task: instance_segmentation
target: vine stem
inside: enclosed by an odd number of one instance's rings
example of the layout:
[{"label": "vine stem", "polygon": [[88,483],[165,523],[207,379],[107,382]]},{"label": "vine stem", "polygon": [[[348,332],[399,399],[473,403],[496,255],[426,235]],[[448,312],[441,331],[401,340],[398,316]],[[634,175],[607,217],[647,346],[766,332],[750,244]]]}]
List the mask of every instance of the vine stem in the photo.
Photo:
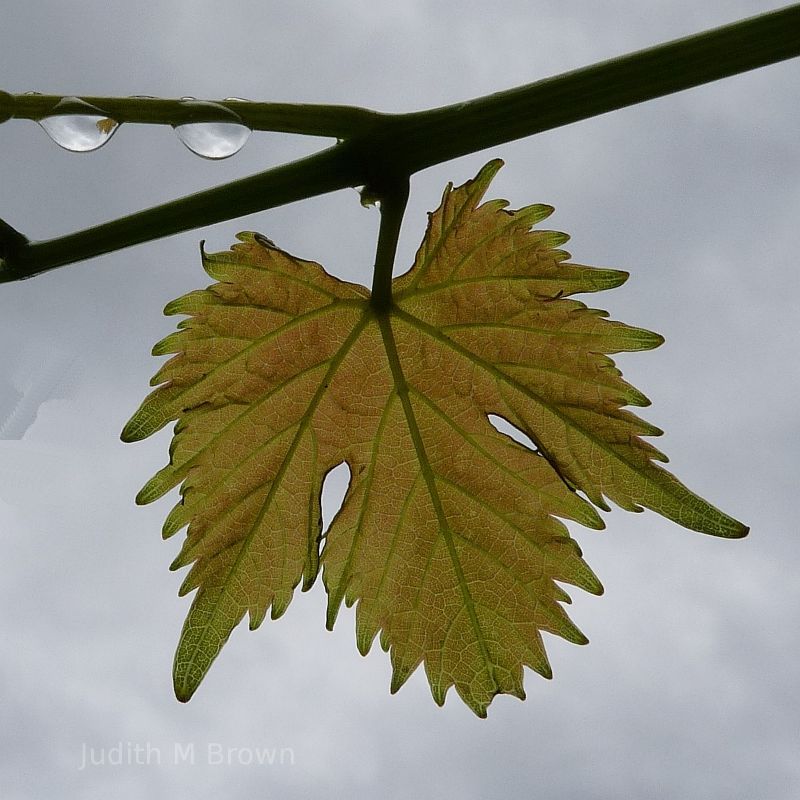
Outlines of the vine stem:
[{"label": "vine stem", "polygon": [[[141,97],[81,96],[81,100],[94,106],[119,123],[170,125],[201,121],[229,121],[226,110],[234,112],[246,126],[252,129],[330,137],[344,138],[367,130],[385,116],[375,111],[357,107],[338,105],[274,103],[226,99],[203,104],[200,121],[197,109],[183,100]],[[0,122],[11,118],[38,120],[52,113],[63,99],[63,95],[22,94],[12,95],[0,91]]]},{"label": "vine stem", "polygon": [[[407,175],[463,155],[800,55],[800,3],[792,6],[506,91],[439,109],[394,115],[342,106],[293,106],[289,104],[254,104],[223,101],[258,129],[287,131],[312,135],[343,135],[344,142],[308,158],[78,232],[42,242],[31,242],[5,222],[0,227],[0,282],[24,279],[51,269],[137,244],[351,186],[369,184],[374,174]],[[179,101],[89,97],[83,98],[123,121],[177,124],[185,113]],[[0,119],[41,114],[36,96],[12,95],[0,91]],[[382,277],[376,284],[376,304],[388,302]]]},{"label": "vine stem", "polygon": [[337,146],[290,164],[204,191],[91,228],[54,239],[33,243],[5,223],[0,226],[0,283],[29,278],[55,268],[134,245],[274,207],[366,182],[366,176],[357,164],[353,164],[343,146]]}]

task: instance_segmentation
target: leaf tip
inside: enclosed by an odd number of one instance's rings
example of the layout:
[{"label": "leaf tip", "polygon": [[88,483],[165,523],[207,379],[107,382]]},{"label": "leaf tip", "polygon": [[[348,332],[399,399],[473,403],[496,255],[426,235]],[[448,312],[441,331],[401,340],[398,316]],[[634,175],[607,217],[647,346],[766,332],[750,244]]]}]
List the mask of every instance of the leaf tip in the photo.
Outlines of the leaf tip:
[{"label": "leaf tip", "polygon": [[309,570],[303,574],[303,578],[301,586],[301,591],[306,592],[311,590],[315,584],[317,576],[317,571]]},{"label": "leaf tip", "polygon": [[655,332],[643,329],[636,329],[636,350],[647,350],[654,349],[664,344],[665,340],[664,336]]},{"label": "leaf tip", "polygon": [[196,691],[198,684],[191,684],[184,681],[177,675],[175,675],[173,681],[173,689],[177,700],[182,703],[188,703]]},{"label": "leaf tip", "polygon": [[606,290],[616,288],[624,284],[630,278],[630,273],[624,270],[610,269],[598,269],[595,275],[597,289]]},{"label": "leaf tip", "polygon": [[464,185],[474,184],[480,186],[485,190],[499,171],[504,165],[505,162],[499,158],[495,158],[486,163],[480,170],[474,179],[470,180]]},{"label": "leaf tip", "polygon": [[192,698],[203,679],[205,672],[201,670],[194,664],[190,661],[179,660],[180,648],[176,654],[176,658],[173,667],[173,690],[177,700],[182,703],[186,703]]},{"label": "leaf tip", "polygon": [[189,520],[186,514],[186,508],[183,499],[174,506],[167,516],[162,527],[162,538],[165,540],[170,538],[176,533],[188,524]]},{"label": "leaf tip", "polygon": [[292,597],[292,591],[286,592],[276,592],[273,598],[271,608],[270,615],[272,620],[276,620],[284,615],[290,604]]},{"label": "leaf tip", "polygon": [[128,443],[132,443],[141,439],[144,438],[141,434],[141,427],[138,423],[135,415],[126,423],[121,432],[120,437],[121,441]]},{"label": "leaf tip", "polygon": [[725,539],[742,539],[748,535],[750,528],[746,525],[722,511],[702,498],[688,491],[670,475],[670,476],[684,491],[688,495],[678,509],[679,513],[674,515],[665,513],[659,508],[654,509],[686,528],[705,534]]},{"label": "leaf tip", "polygon": [[[184,310],[185,296],[174,299],[167,303],[164,308],[162,313],[166,316],[188,313]],[[152,355],[157,355],[154,351]]]},{"label": "leaf tip", "polygon": [[725,538],[736,539],[741,539],[747,537],[750,531],[750,527],[742,523],[735,520],[731,520],[732,524],[728,524],[725,529],[725,533],[719,534]]},{"label": "leaf tip", "polygon": [[268,250],[279,250],[276,244],[269,238],[258,232],[252,233],[253,240],[263,247]]},{"label": "leaf tip", "polygon": [[[414,670],[409,666],[401,664],[395,664],[392,675],[390,686],[390,693],[395,695],[406,682]],[[444,696],[447,694],[445,689],[441,696],[441,702],[438,698],[436,692],[432,686],[432,692],[435,700],[440,707],[444,702]]]},{"label": "leaf tip", "polygon": [[152,502],[158,498],[163,494],[160,481],[156,480],[162,475],[159,473],[150,480],[140,489],[135,498],[136,505],[146,505]]},{"label": "leaf tip", "polygon": [[266,614],[266,606],[262,606],[257,608],[250,608],[249,613],[249,620],[248,627],[250,631],[254,631],[258,629],[264,621]]},{"label": "leaf tip", "polygon": [[[168,567],[169,571],[177,571],[185,566],[188,563],[184,561],[183,552],[182,550],[173,560]],[[183,596],[181,595],[183,588],[182,586],[179,592],[179,596]]]},{"label": "leaf tip", "polygon": [[340,585],[333,590],[329,590],[326,617],[326,629],[332,632],[342,603],[346,593],[346,585]]},{"label": "leaf tip", "polygon": [[338,614],[341,601],[337,601],[334,605],[330,598],[329,601],[326,616],[326,629],[329,631],[333,631]]},{"label": "leaf tip", "polygon": [[356,635],[356,643],[358,651],[362,656],[367,656],[371,649],[377,631],[372,630],[369,626],[362,624],[357,624]]}]

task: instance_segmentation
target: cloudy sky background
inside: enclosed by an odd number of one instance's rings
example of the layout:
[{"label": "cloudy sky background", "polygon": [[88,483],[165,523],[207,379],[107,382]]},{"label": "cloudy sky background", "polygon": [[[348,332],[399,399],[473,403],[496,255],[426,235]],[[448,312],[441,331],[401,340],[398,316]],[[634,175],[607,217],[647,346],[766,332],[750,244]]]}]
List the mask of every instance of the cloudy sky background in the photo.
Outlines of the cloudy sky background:
[{"label": "cloudy sky background", "polygon": [[[320,261],[338,277],[369,283],[379,214],[347,190],[73,265],[23,283],[0,286],[0,533],[3,550],[0,584],[0,793],[4,798],[211,797],[548,797],[754,798],[786,800],[800,796],[797,659],[800,654],[797,513],[800,370],[797,357],[800,230],[800,60],[767,68],[450,162],[415,176],[397,264],[407,267],[446,182],[467,180],[492,156],[507,161],[489,193],[516,206],[543,201],[557,208],[548,224],[569,233],[575,261],[630,270],[626,286],[590,300],[614,318],[661,332],[667,343],[654,352],[618,358],[628,378],[654,401],[642,415],[668,432],[658,442],[683,482],[753,528],[745,541],[722,541],[687,531],[652,514],[606,514],[607,531],[572,530],[607,591],[601,599],[575,592],[571,615],[592,642],[582,649],[547,636],[555,680],[526,674],[527,702],[500,696],[481,722],[451,693],[443,710],[434,705],[421,670],[392,698],[388,657],[378,648],[364,660],[355,651],[352,611],[341,613],[335,632],[325,632],[323,588],[297,595],[286,617],[253,633],[238,628],[191,703],[181,706],[172,695],[171,660],[189,600],[176,597],[181,577],[167,570],[180,541],[161,542],[159,527],[174,498],[139,509],[134,493],[166,461],[169,431],[137,445],[122,445],[118,433],[141,399],[158,364],[149,348],[176,324],[160,313],[168,300],[208,283],[197,252],[202,237],[211,251],[226,249],[238,230],[259,230],[296,255]],[[783,5],[751,0],[610,0],[604,3],[306,2],[156,2],[8,0],[0,27],[0,88],[11,92],[218,97],[355,104],[395,112],[438,106],[507,88]],[[107,146],[92,155],[67,154],[30,121],[0,125],[0,216],[33,239],[60,235],[290,160],[327,145],[326,141],[257,132],[235,158],[214,164],[190,154],[167,127],[124,125]],[[158,747],[162,764],[80,767],[83,746],[107,750],[120,742]],[[207,744],[230,748],[291,748],[294,765],[209,765]],[[174,743],[195,744],[196,764],[174,764]]]}]

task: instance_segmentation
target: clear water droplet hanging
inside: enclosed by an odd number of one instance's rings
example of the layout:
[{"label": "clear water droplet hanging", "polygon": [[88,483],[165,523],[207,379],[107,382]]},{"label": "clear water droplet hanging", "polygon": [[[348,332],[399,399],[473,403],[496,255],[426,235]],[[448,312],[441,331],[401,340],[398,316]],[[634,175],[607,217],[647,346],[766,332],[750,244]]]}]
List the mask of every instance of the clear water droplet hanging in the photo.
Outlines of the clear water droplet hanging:
[{"label": "clear water droplet hanging", "polygon": [[119,127],[119,123],[94,106],[76,97],[65,97],[44,117],[37,121],[52,140],[61,147],[72,152],[89,152],[99,149],[110,139]]},{"label": "clear water droplet hanging", "polygon": [[[190,108],[191,114],[190,120],[173,127],[179,139],[189,150],[202,157],[214,160],[227,158],[240,151],[249,138],[251,131],[234,112],[219,104],[186,97],[181,99],[184,105]],[[210,116],[213,118],[204,120]]]}]

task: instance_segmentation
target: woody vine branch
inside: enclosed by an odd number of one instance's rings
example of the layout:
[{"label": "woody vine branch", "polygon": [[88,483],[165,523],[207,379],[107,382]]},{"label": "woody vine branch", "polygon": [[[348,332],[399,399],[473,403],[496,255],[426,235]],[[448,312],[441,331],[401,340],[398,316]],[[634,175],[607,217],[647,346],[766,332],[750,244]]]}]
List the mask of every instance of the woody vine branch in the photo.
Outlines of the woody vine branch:
[{"label": "woody vine branch", "polygon": [[[404,114],[384,114],[366,109],[344,106],[220,101],[216,104],[234,112],[252,129],[338,138],[337,144],[309,157],[62,237],[34,242],[8,223],[0,220],[0,282],[22,280],[55,268],[148,241],[348,187],[366,186],[373,197],[382,202],[382,221],[377,254],[374,289],[376,307],[388,301],[386,268],[389,276],[407,192],[408,177],[421,170],[470,153],[800,55],[800,3],[782,9],[512,89],[443,108]],[[185,121],[187,110],[179,100],[82,96],[118,122],[175,125]],[[0,91],[0,119],[38,119],[51,112],[61,96],[15,95]]]}]

